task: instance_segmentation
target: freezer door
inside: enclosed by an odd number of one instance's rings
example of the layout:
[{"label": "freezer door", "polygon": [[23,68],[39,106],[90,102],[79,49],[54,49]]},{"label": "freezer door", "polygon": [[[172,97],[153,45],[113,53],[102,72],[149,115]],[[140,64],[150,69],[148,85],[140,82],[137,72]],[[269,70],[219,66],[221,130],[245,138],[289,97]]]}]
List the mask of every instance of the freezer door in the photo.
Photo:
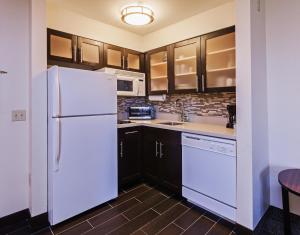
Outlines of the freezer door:
[{"label": "freezer door", "polygon": [[48,157],[48,206],[49,220],[52,225],[56,224],[85,211],[117,197],[118,193],[117,178],[117,119],[116,115],[105,116],[74,117],[68,118],[53,118],[49,120]]},{"label": "freezer door", "polygon": [[117,83],[115,75],[106,74],[101,72],[90,71],[53,66],[48,71],[48,109],[49,117],[62,117],[73,116],[88,115],[109,114],[113,114],[117,112]]}]

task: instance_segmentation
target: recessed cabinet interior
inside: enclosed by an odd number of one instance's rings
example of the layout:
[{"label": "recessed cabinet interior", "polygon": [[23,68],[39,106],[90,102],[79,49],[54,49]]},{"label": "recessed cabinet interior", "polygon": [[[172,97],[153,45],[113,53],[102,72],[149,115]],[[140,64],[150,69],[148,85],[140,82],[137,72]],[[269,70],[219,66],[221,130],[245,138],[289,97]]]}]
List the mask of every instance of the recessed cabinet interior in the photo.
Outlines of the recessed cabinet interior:
[{"label": "recessed cabinet interior", "polygon": [[156,94],[167,93],[169,88],[169,83],[168,79],[169,75],[169,66],[168,55],[169,55],[167,47],[163,47],[154,50],[147,53],[146,62],[147,60],[147,73],[149,81],[149,86],[148,88],[149,94]]},{"label": "recessed cabinet interior", "polygon": [[201,72],[199,68],[200,64],[200,37],[196,38],[177,43],[172,46],[172,52],[174,80],[173,81],[171,90],[176,93],[177,92],[198,91],[199,87],[199,75]]},{"label": "recessed cabinet interior", "polygon": [[225,29],[205,35],[201,38],[202,58],[202,65],[203,74],[205,82],[205,91],[234,91],[236,83],[236,67],[235,52],[236,54],[235,45],[235,36],[234,27]]}]

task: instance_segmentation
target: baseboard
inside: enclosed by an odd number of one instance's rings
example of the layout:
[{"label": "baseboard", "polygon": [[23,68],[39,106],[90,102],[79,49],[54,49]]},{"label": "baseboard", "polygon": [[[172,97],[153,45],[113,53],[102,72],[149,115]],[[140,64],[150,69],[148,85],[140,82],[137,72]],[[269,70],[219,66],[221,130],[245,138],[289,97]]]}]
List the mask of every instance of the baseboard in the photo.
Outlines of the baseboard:
[{"label": "baseboard", "polygon": [[7,226],[16,224],[22,221],[30,219],[30,214],[29,209],[24,209],[24,210],[8,215],[4,217],[0,218],[0,228]]},{"label": "baseboard", "polygon": [[48,213],[44,213],[33,217],[32,216],[29,222],[30,227],[32,232],[35,232],[47,227],[50,225],[48,219]]}]

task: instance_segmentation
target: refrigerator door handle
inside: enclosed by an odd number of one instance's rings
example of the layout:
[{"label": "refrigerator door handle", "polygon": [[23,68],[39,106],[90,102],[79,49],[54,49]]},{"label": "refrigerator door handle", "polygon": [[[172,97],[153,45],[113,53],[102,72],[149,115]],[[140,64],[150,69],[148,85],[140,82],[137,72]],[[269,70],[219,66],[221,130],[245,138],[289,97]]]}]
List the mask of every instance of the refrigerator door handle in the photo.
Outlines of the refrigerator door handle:
[{"label": "refrigerator door handle", "polygon": [[53,116],[60,117],[61,115],[61,91],[59,78],[58,73],[55,80],[55,87],[56,93],[55,91],[56,97],[55,96],[56,100],[56,106],[55,115]]},{"label": "refrigerator door handle", "polygon": [[54,159],[54,171],[56,171],[56,173],[59,169],[59,164],[61,156],[61,121],[58,117],[58,119],[56,119],[56,142],[57,140],[56,145],[56,153]]}]

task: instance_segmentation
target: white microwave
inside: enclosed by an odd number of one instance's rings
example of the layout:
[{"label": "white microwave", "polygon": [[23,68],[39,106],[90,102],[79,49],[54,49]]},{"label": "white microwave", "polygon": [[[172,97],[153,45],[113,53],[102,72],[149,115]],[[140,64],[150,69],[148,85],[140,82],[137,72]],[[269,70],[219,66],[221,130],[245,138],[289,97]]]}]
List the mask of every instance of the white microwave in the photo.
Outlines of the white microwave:
[{"label": "white microwave", "polygon": [[117,95],[120,96],[144,96],[146,95],[145,78],[145,74],[143,73],[127,71],[105,67],[105,68],[99,70],[99,71],[111,74],[116,75],[117,79]]}]

